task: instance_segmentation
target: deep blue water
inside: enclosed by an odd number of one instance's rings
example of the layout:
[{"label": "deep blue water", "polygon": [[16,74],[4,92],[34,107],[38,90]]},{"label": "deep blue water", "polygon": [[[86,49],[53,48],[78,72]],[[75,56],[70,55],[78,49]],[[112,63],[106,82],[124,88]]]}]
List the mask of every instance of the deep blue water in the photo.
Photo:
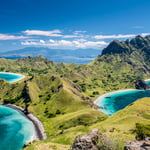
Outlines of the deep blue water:
[{"label": "deep blue water", "polygon": [[101,107],[103,107],[99,109],[99,110],[109,116],[113,115],[113,114],[129,105],[130,104],[139,99],[145,97],[150,97],[150,90],[134,90],[130,91],[123,91],[121,92],[119,91],[112,94],[111,92],[109,95],[109,93],[105,96],[101,97],[97,100],[96,104]]},{"label": "deep blue water", "polygon": [[3,79],[9,82],[14,82],[19,80],[23,78],[24,76],[20,74],[16,74],[6,73],[0,73],[0,79]]},{"label": "deep blue water", "polygon": [[0,105],[0,150],[20,150],[26,142],[30,141],[30,140],[34,134],[34,127],[31,121],[30,121],[24,116],[19,112],[11,108],[3,106]]}]

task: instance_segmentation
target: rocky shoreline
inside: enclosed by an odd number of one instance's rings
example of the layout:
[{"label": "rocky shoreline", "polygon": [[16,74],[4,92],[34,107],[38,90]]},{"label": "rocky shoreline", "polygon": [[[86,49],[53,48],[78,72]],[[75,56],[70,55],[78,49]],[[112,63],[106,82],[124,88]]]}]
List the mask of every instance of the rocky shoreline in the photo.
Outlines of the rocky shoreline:
[{"label": "rocky shoreline", "polygon": [[22,107],[11,104],[6,104],[0,103],[0,105],[2,105],[8,107],[9,107],[18,111],[28,119],[32,122],[35,128],[35,134],[33,138],[34,139],[30,139],[33,140],[28,142],[32,142],[32,141],[37,139],[40,140],[46,139],[46,135],[43,125],[39,120],[39,119],[32,114],[30,113],[27,114],[25,113],[23,108]]}]

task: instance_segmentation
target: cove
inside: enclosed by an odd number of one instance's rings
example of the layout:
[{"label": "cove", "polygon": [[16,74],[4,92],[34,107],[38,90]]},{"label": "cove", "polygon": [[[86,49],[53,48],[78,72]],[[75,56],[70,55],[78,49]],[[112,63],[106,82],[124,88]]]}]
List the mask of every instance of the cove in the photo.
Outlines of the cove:
[{"label": "cove", "polygon": [[35,131],[33,123],[22,114],[18,111],[14,109],[4,106],[0,105],[0,150],[18,150],[22,149],[24,144],[34,139]]},{"label": "cove", "polygon": [[122,90],[113,92],[106,94],[103,95],[98,98],[94,103],[98,105],[100,107],[99,110],[109,116],[113,115],[115,113],[120,110],[124,108],[135,101],[141,98],[148,97],[150,97],[150,90],[140,90],[130,89],[128,90]]},{"label": "cove", "polygon": [[6,81],[11,83],[14,82],[18,81],[24,78],[26,76],[19,74],[14,73],[0,72],[0,79],[6,80]]}]

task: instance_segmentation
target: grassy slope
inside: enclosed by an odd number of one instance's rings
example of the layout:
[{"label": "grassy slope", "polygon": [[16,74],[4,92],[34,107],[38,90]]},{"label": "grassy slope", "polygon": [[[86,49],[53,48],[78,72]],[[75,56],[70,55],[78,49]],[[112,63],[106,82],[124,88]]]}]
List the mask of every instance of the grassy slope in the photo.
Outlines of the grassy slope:
[{"label": "grassy slope", "polygon": [[[50,141],[65,144],[71,144],[73,140],[77,135],[81,133],[85,134],[87,132],[88,126],[97,122],[103,120],[107,118],[104,114],[90,107],[88,98],[86,98],[84,94],[80,88],[72,82],[64,77],[60,77],[58,74],[47,71],[50,73],[39,74],[39,72],[33,72],[32,77],[27,75],[26,82],[22,81],[12,84],[10,84],[1,80],[1,94],[0,92],[1,101],[9,102],[10,103],[14,103],[23,107],[24,107],[23,101],[27,98],[29,98],[28,102],[29,106],[29,111],[35,115],[43,122],[48,138],[46,141],[49,143]],[[19,64],[13,64],[17,66]],[[28,148],[32,149],[32,146]],[[29,64],[26,65],[29,66]]]},{"label": "grassy slope", "polygon": [[[57,150],[61,149],[63,150],[64,145],[57,145],[56,143],[61,143],[70,144],[70,143],[75,135],[81,135],[85,134],[94,128],[97,128],[104,133],[114,139],[121,141],[135,140],[135,134],[131,132],[135,129],[135,124],[138,123],[143,123],[148,124],[150,123],[149,118],[150,120],[150,98],[144,98],[139,100],[138,100],[124,109],[118,112],[104,121],[96,123],[90,126],[85,127],[81,125],[76,127],[69,128],[62,134],[63,133],[57,135],[56,137],[52,137],[51,141],[54,142],[53,144],[53,148],[49,146],[49,147],[50,148],[46,147],[49,150]],[[81,116],[84,111],[85,110],[81,110],[81,111],[74,113],[72,113],[65,115],[61,118],[61,116],[53,119],[51,121],[55,123],[56,127],[62,123],[61,120],[62,120],[68,125],[67,120],[68,122],[68,117],[73,121],[69,123],[73,123],[74,119],[72,118],[76,118],[76,114],[80,112]],[[48,138],[43,144],[43,142],[39,142],[31,145],[26,150],[36,149],[43,150],[47,145],[51,145],[52,143],[49,142]],[[88,113],[93,116],[97,115],[96,111],[95,110],[96,115],[88,111],[87,113]],[[84,122],[89,123],[89,119]],[[113,129],[115,130],[111,133],[110,130],[114,130]],[[68,150],[69,146],[65,148]],[[86,119],[86,117],[83,118]]]},{"label": "grassy slope", "polygon": [[52,143],[48,142],[50,143],[37,142],[35,143],[34,143],[29,147],[24,148],[24,150],[67,150],[71,147],[68,145],[63,145],[55,143]]},{"label": "grassy slope", "polygon": [[[135,129],[135,124],[138,123],[148,123],[146,124],[150,123],[150,98],[142,98],[144,99],[140,99],[128,106],[124,109],[119,111],[112,116],[110,117],[106,120],[100,123],[95,124],[90,127],[91,129],[94,128],[98,128],[103,131],[108,135],[115,138],[126,141],[127,140],[134,140],[135,136],[130,130]],[[114,127],[114,132],[111,132],[109,131],[113,129]]]},{"label": "grassy slope", "polygon": [[[89,101],[92,97],[93,101],[97,96],[102,94],[108,92],[120,89],[133,88],[134,86],[134,81],[138,78],[146,78],[150,72],[144,73],[142,58],[138,57],[137,61],[134,55],[129,58],[128,56],[112,55],[108,56],[100,56],[94,61],[87,65],[63,64],[56,64],[41,57],[13,60],[0,59],[0,67],[1,71],[5,71],[20,72],[29,76],[25,79],[29,79],[26,84],[22,81],[18,83],[12,84],[5,83],[1,84],[2,89],[0,95],[1,101],[5,100],[12,103],[12,97],[14,103],[18,105],[24,106],[23,102],[24,96],[28,95],[30,99],[29,104],[29,110],[39,118],[43,123],[47,133],[48,139],[44,142],[55,142],[65,144],[70,144],[75,136],[80,134],[84,134],[93,128],[99,128],[111,135],[116,133],[116,137],[119,137],[120,133],[124,135],[124,139],[129,139],[134,137],[128,133],[130,132],[124,133],[125,126],[123,120],[117,120],[117,115],[119,112],[102,123],[101,121],[107,117],[105,115],[89,107]],[[114,127],[114,125],[118,128],[113,133],[107,132]],[[24,94],[22,92],[26,85],[29,91]],[[115,119],[114,117],[116,114],[116,122],[114,124],[111,124]],[[125,122],[128,118],[126,112]],[[132,65],[132,63],[136,64],[140,64],[140,66],[136,65]]]}]

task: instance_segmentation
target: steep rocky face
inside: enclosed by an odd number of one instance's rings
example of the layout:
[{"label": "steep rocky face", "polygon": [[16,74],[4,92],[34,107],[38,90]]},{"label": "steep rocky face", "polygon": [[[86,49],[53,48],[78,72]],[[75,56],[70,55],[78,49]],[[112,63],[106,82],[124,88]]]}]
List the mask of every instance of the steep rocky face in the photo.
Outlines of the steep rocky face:
[{"label": "steep rocky face", "polygon": [[124,42],[120,42],[117,40],[115,40],[111,42],[108,46],[109,47],[104,48],[102,52],[102,55],[107,54],[125,53],[130,52],[130,48],[129,45]]},{"label": "steep rocky face", "polygon": [[135,83],[135,88],[138,89],[142,89],[147,90],[145,89],[150,89],[150,86],[146,84],[147,83],[143,80],[137,80]]},{"label": "steep rocky face", "polygon": [[140,141],[128,142],[126,146],[125,145],[124,150],[150,150],[150,138],[146,138],[145,140]]},{"label": "steep rocky face", "polygon": [[129,54],[133,52],[134,51],[139,51],[143,52],[142,51],[146,53],[149,53],[148,49],[149,50],[150,48],[150,36],[147,36],[144,38],[139,35],[137,36],[131,40],[121,41],[121,42],[117,40],[112,41],[102,52],[102,55],[107,54],[114,54],[118,53],[116,54],[120,53],[118,54],[123,53],[129,53]]}]

